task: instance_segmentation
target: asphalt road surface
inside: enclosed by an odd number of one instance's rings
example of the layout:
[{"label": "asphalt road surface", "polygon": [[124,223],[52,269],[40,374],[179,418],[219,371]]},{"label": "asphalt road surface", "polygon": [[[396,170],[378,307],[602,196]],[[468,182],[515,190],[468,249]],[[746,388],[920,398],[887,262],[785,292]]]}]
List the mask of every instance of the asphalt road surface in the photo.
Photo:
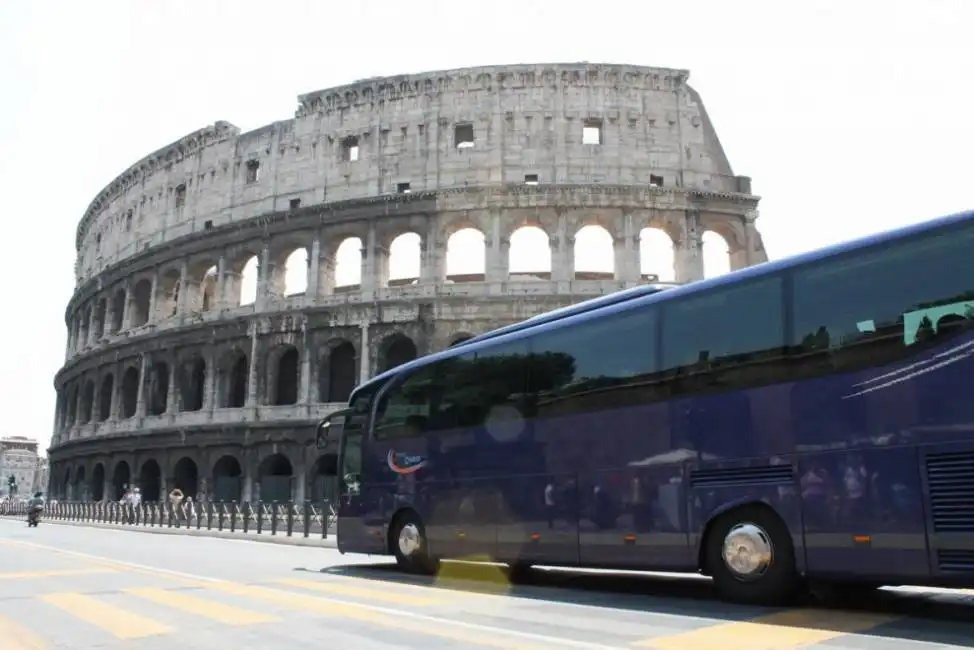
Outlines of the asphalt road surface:
[{"label": "asphalt road surface", "polygon": [[974,647],[974,597],[960,592],[885,591],[852,610],[820,606],[775,610],[732,606],[713,599],[709,582],[701,578],[595,572],[536,571],[528,584],[511,586],[497,568],[461,564],[446,565],[440,577],[428,579],[399,575],[383,557],[343,556],[331,549],[263,544],[244,540],[156,535],[42,523],[38,529],[28,529],[22,521],[0,519],[0,650],[204,649],[291,650],[338,648],[345,650],[550,649],[762,650],[800,648],[876,650],[925,650]]}]

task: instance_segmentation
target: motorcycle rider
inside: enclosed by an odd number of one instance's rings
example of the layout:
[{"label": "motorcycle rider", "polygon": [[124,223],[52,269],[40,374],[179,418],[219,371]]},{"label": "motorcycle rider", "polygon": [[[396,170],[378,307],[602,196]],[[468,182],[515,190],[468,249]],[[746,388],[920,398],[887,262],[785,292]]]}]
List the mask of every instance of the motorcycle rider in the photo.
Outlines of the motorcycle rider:
[{"label": "motorcycle rider", "polygon": [[28,502],[28,522],[38,519],[45,506],[45,500],[42,492],[38,490]]}]

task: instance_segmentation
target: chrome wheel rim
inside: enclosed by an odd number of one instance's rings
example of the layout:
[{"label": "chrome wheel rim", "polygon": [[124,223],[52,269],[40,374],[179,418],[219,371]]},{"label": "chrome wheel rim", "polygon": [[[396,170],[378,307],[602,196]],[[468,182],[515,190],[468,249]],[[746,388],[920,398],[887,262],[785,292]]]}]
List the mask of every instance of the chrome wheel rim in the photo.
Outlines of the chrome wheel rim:
[{"label": "chrome wheel rim", "polygon": [[773,545],[767,532],[756,524],[748,522],[734,525],[724,538],[722,549],[722,558],[727,569],[738,579],[744,581],[756,580],[763,576],[771,566],[773,559]]},{"label": "chrome wheel rim", "polygon": [[397,542],[400,553],[405,557],[409,557],[419,552],[422,546],[422,537],[417,525],[413,523],[408,523],[400,529]]}]

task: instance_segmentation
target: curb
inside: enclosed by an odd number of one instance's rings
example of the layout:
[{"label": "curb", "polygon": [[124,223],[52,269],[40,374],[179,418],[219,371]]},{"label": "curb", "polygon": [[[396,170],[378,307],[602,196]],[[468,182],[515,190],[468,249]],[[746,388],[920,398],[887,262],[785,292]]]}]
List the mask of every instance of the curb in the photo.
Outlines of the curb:
[{"label": "curb", "polygon": [[[53,525],[58,526],[92,528],[133,533],[164,535],[176,535],[190,537],[204,537],[248,541],[281,545],[326,548],[336,548],[337,544],[333,533],[326,538],[296,536],[288,537],[285,532],[274,535],[267,533],[262,534],[237,532],[189,528],[182,528],[129,526],[92,522],[78,522],[54,520],[41,520],[46,526]],[[4,520],[13,520],[15,517],[3,516]]]}]

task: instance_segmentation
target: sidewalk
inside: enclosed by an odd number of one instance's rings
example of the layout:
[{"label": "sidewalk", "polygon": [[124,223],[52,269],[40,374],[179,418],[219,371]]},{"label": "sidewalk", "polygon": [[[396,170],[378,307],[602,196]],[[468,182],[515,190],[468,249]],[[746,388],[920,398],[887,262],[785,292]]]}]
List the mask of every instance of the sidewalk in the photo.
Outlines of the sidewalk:
[{"label": "sidewalk", "polygon": [[[105,523],[42,519],[41,526],[53,525],[96,528],[124,531],[134,533],[165,535],[180,535],[194,537],[203,537],[244,540],[265,543],[284,545],[327,548],[336,548],[335,532],[330,530],[327,538],[322,539],[318,533],[306,538],[298,532],[288,537],[285,529],[279,529],[277,535],[271,535],[269,528],[258,534],[253,528],[246,533],[239,529],[235,531],[200,528],[146,526]],[[23,517],[12,515],[4,515],[2,518],[19,520]]]}]

